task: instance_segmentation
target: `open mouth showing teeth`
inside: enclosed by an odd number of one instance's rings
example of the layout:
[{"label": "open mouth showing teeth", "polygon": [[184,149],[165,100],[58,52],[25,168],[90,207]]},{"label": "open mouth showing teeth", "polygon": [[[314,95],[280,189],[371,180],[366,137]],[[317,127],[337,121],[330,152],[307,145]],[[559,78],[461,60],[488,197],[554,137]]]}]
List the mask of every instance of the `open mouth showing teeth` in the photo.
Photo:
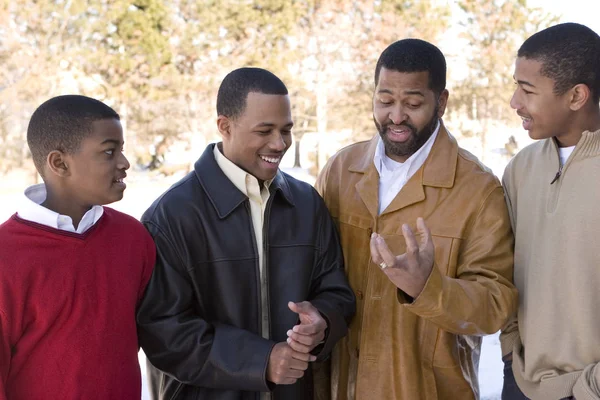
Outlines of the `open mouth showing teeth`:
[{"label": "open mouth showing teeth", "polygon": [[268,162],[269,163],[275,164],[279,162],[281,158],[279,157],[270,157],[260,156],[260,158],[264,161]]},{"label": "open mouth showing teeth", "polygon": [[115,180],[114,179],[113,183],[123,183],[123,178]]}]

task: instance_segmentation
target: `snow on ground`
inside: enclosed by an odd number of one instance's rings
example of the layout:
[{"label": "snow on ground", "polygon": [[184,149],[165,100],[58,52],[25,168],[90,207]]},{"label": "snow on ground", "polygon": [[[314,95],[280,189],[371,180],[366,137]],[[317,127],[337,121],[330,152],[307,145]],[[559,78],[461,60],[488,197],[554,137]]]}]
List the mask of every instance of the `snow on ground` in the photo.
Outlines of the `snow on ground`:
[{"label": "snow on ground", "polygon": [[[128,185],[124,199],[109,206],[140,219],[142,214],[158,196],[180,177],[177,176],[166,179],[160,179],[148,174],[131,171],[126,181]],[[481,400],[499,400],[502,386],[502,364],[498,334],[484,338],[479,370]],[[28,185],[25,175],[19,175],[11,180],[6,177],[0,180],[0,223],[5,220],[16,211],[23,195],[23,191]],[[139,356],[143,377],[143,400],[150,400],[146,385],[145,356],[141,351]],[[287,172],[299,179],[305,179],[314,184],[314,179],[304,171],[295,169]]]}]

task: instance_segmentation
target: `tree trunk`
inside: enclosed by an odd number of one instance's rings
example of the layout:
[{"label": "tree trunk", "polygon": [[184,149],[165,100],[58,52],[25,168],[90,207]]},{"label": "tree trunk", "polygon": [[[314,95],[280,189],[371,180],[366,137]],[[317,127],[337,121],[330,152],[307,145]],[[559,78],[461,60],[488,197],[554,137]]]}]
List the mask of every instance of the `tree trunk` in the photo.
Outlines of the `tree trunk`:
[{"label": "tree trunk", "polygon": [[299,138],[295,138],[295,153],[294,168],[301,168],[300,153],[300,140]]}]

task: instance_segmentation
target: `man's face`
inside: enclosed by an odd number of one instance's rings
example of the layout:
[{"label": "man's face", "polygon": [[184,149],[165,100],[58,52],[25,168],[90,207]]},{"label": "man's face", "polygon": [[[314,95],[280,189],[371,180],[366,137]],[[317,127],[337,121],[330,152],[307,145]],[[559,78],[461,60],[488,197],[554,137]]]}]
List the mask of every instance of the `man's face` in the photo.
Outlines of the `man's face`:
[{"label": "man's face", "polygon": [[261,181],[265,181],[273,179],[277,172],[280,163],[285,153],[292,143],[292,122],[289,95],[273,95],[255,92],[250,92],[246,100],[246,107],[242,114],[234,119],[219,115],[218,126],[223,138],[223,154],[232,162]]},{"label": "man's face", "polygon": [[93,122],[91,134],[82,140],[80,147],[75,153],[65,155],[65,161],[69,167],[69,174],[65,182],[69,196],[82,206],[86,208],[96,205],[108,204],[121,200],[126,186],[123,180],[126,176],[126,170],[131,166],[122,151],[124,142],[122,128],[119,121],[115,119],[107,119]]},{"label": "man's face", "polygon": [[558,95],[554,94],[554,81],[540,74],[542,63],[535,60],[520,57],[516,60],[514,76],[515,82],[517,86],[510,102],[511,106],[523,120],[523,128],[528,131],[530,138],[538,140],[555,136],[559,138],[569,132],[569,115],[570,117],[569,98],[568,94]]},{"label": "man's face", "polygon": [[445,90],[438,97],[429,87],[429,71],[406,73],[382,68],[380,72],[379,79],[373,99],[373,116],[375,124],[384,143],[387,156],[399,162],[404,162],[424,144],[434,132],[439,118],[443,117],[449,93]]}]

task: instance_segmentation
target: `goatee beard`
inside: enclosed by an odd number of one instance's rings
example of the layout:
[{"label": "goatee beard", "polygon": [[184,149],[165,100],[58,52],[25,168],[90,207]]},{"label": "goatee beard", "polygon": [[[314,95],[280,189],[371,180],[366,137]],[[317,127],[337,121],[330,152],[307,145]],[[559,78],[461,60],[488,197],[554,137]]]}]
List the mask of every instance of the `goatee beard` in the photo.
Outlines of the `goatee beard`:
[{"label": "goatee beard", "polygon": [[410,138],[406,141],[402,143],[394,142],[389,139],[386,134],[388,127],[394,125],[391,121],[383,125],[379,125],[375,119],[373,119],[384,144],[387,156],[394,156],[402,158],[406,160],[422,147],[432,135],[436,129],[439,118],[438,115],[438,108],[437,106],[430,121],[426,124],[424,128],[418,131],[414,125],[405,122],[398,126],[409,129],[411,133]]}]

